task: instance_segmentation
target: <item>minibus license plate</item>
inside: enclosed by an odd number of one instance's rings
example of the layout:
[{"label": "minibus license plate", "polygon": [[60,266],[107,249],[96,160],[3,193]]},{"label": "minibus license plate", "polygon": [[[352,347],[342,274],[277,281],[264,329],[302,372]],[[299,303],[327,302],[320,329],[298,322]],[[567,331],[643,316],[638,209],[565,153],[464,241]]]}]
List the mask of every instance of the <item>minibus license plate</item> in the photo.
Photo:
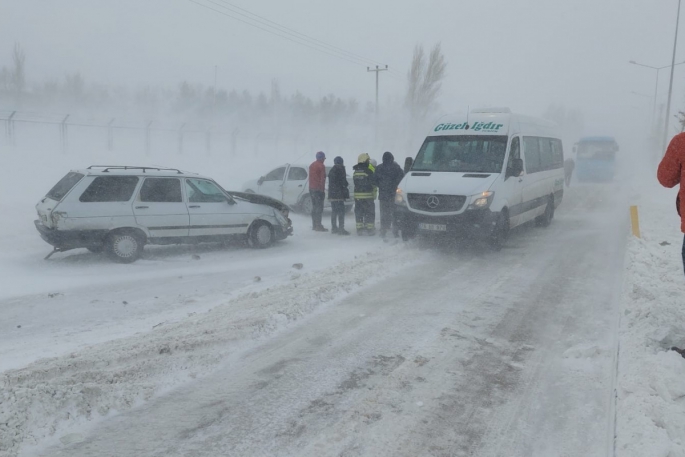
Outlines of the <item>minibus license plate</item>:
[{"label": "minibus license plate", "polygon": [[419,228],[423,230],[438,231],[443,231],[443,232],[447,231],[447,225],[441,224],[435,224],[419,223]]}]

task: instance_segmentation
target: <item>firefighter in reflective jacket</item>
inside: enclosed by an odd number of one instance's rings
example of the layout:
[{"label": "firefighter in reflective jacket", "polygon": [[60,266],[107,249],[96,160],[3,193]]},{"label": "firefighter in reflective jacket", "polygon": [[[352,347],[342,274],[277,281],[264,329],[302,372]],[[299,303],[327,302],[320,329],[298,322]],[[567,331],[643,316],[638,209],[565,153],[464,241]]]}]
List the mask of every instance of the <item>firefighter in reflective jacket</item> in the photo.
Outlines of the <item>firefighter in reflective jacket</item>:
[{"label": "firefighter in reflective jacket", "polygon": [[358,163],[353,168],[354,172],[353,174],[356,224],[357,235],[375,235],[375,188],[376,186],[374,172],[370,162],[370,158],[368,154],[364,153],[358,156]]}]

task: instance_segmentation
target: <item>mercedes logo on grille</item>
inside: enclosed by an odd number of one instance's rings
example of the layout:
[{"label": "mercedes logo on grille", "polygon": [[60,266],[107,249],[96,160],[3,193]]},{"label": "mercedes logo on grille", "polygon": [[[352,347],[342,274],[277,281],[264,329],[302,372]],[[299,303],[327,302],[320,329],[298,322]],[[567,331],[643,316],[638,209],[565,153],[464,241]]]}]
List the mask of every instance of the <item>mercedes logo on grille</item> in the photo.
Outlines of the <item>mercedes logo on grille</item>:
[{"label": "mercedes logo on grille", "polygon": [[437,196],[429,196],[426,201],[428,207],[432,209],[433,209],[437,208],[439,204],[439,200]]}]

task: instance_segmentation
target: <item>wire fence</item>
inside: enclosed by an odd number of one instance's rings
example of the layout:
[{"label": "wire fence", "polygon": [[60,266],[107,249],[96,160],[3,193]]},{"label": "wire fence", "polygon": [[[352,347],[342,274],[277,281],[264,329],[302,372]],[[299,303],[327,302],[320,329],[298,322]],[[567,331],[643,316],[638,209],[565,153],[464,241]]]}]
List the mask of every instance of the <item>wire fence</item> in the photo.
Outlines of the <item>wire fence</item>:
[{"label": "wire fence", "polygon": [[[11,111],[0,111],[0,120],[4,125],[3,149],[13,148],[45,150],[68,154],[73,151],[93,150],[137,152],[144,156],[178,154],[198,154],[232,156],[249,154],[258,157],[282,157],[292,159],[300,154],[318,150],[325,150],[331,154],[350,154],[368,151],[377,141],[373,127],[353,128],[315,129],[299,132],[274,130],[256,131],[220,124],[204,124],[200,122],[174,122],[151,120],[132,120],[121,118],[91,118],[80,115]],[[393,144],[384,145],[386,149]]]}]

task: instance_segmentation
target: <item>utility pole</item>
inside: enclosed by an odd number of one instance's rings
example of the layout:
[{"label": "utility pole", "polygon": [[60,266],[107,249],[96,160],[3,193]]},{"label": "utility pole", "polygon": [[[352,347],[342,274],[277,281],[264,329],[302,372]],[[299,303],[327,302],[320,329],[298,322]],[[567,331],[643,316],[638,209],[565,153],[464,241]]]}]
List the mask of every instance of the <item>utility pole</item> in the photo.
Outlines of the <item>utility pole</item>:
[{"label": "utility pole", "polygon": [[388,70],[388,65],[385,65],[385,68],[382,68],[376,65],[375,70],[367,66],[367,72],[376,72],[376,82],[375,105],[375,119],[376,117],[375,126],[375,139],[374,141],[376,146],[378,146],[378,139],[379,117],[379,72]]},{"label": "utility pole", "polygon": [[670,112],[671,101],[673,82],[677,41],[681,0],[678,0],[678,6],[676,20],[676,25],[674,43],[672,61],[671,67],[669,88],[667,104],[665,123],[663,135],[662,149],[664,152],[667,146],[666,143],[668,135],[668,131]]},{"label": "utility pole", "polygon": [[216,111],[216,100],[217,82],[217,78],[218,66],[215,65],[214,80],[213,97],[212,116],[212,120],[214,120]]},{"label": "utility pole", "polygon": [[367,67],[367,72],[375,72],[376,74],[376,99],[375,108],[376,116],[378,116],[379,110],[379,72],[388,70],[388,65],[385,65],[385,68],[380,68],[377,64],[374,70],[373,68]]}]

